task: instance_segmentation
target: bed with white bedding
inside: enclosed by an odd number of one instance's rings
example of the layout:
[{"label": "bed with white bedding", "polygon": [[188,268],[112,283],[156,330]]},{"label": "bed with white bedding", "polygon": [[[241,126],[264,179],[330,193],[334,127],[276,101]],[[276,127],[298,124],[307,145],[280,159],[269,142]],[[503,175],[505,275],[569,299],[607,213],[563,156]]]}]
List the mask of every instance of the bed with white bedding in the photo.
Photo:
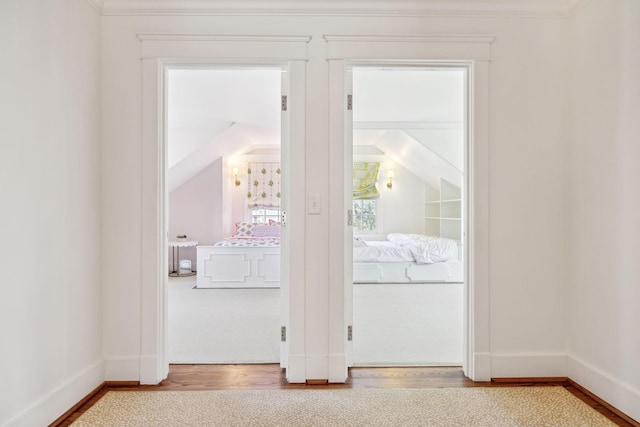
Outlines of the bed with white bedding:
[{"label": "bed with white bedding", "polygon": [[280,225],[239,223],[233,236],[218,242],[211,246],[197,246],[197,273],[196,288],[280,288]]},{"label": "bed with white bedding", "polygon": [[353,283],[435,283],[454,282],[458,283],[463,281],[463,265],[460,254],[460,248],[456,241],[445,238],[415,234],[392,233],[387,236],[385,240],[366,240],[359,238],[354,238],[353,258]]}]

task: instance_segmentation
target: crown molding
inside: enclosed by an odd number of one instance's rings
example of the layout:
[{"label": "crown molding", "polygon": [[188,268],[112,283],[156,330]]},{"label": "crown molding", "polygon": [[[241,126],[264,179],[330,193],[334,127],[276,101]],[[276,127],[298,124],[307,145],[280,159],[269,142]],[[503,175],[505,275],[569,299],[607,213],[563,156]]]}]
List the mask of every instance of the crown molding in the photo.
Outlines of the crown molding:
[{"label": "crown molding", "polygon": [[576,13],[583,7],[591,1],[592,0],[568,0],[568,10],[567,15],[570,16],[574,15]]},{"label": "crown molding", "polygon": [[492,35],[458,34],[443,34],[441,35],[436,34],[432,35],[324,35],[323,38],[328,42],[404,42],[402,43],[413,42],[423,43],[430,42],[455,43],[492,43],[496,37]]},{"label": "crown molding", "polygon": [[339,16],[390,17],[442,16],[481,17],[565,17],[589,0],[189,0],[188,0],[86,0],[107,16],[129,15],[160,16]]},{"label": "crown molding", "polygon": [[102,15],[103,13],[103,0],[86,0],[89,5],[93,8],[100,14]]},{"label": "crown molding", "polygon": [[145,33],[141,33],[136,36],[142,41],[148,40],[155,41],[213,41],[254,42],[288,42],[309,43],[311,36],[281,35],[226,35],[204,34],[183,34],[161,33],[149,34]]}]

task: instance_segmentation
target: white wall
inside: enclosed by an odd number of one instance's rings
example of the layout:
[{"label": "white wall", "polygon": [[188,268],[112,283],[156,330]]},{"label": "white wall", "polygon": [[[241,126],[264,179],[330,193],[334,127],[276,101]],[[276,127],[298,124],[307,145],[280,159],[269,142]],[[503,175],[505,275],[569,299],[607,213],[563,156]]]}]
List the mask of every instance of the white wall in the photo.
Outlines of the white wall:
[{"label": "white wall", "polygon": [[[378,183],[378,187],[380,194],[378,201],[378,229],[377,234],[384,235],[397,232],[402,233],[424,233],[424,183],[415,175],[405,168],[388,158],[372,159],[360,159],[358,155],[354,155],[354,161],[381,161]],[[388,181],[387,170],[392,170],[394,174],[392,190],[386,186]]]},{"label": "white wall", "polygon": [[3,368],[3,386],[0,392],[0,425],[41,426],[51,423],[103,381],[100,241],[101,237],[100,138],[100,16],[85,0],[37,0],[19,1],[2,1],[0,8],[0,51],[2,55],[0,70],[0,222],[0,269],[2,273],[3,295],[0,299],[0,364]]},{"label": "white wall", "polygon": [[[279,34],[309,35],[307,74],[306,171],[305,192],[320,193],[324,202],[339,196],[328,194],[329,180],[328,96],[325,34],[493,34],[491,70],[490,226],[491,348],[493,359],[493,376],[545,376],[566,374],[565,261],[566,190],[565,177],[568,101],[567,20],[555,18],[353,17],[201,16],[105,16],[104,21],[104,101],[103,106],[105,239],[104,254],[105,312],[105,353],[108,360],[107,379],[137,379],[140,354],[140,249],[141,223],[156,214],[140,210],[141,184],[141,78],[140,43],[135,33],[219,34]],[[308,215],[305,220],[306,282],[295,285],[304,287],[308,303],[305,351],[321,367],[306,371],[313,379],[323,374],[328,351],[327,316],[336,315],[328,305],[329,222],[326,208],[321,215]]]},{"label": "white wall", "polygon": [[568,219],[564,205],[566,194],[566,151],[568,104],[568,68],[566,34],[566,23],[562,20],[512,20],[503,20],[495,31],[496,39],[492,47],[491,79],[490,191],[490,328],[493,377],[544,376],[562,376],[566,374],[565,281],[565,225]]},{"label": "white wall", "polygon": [[638,190],[640,150],[640,2],[633,0],[592,0],[571,18],[571,96],[572,106],[571,125],[569,209],[570,217],[567,245],[569,257],[569,374],[571,378],[634,418],[640,421],[640,336],[639,332],[640,266],[636,258],[640,251],[640,194]]},{"label": "white wall", "polygon": [[[381,195],[379,201],[381,208],[381,215],[382,225],[380,232],[387,234],[395,232],[406,233],[424,233],[424,183],[412,173],[399,165],[389,161],[385,161],[381,170],[381,176],[378,184]],[[388,179],[385,172],[390,169],[394,171],[393,185],[392,189],[387,188]]]}]

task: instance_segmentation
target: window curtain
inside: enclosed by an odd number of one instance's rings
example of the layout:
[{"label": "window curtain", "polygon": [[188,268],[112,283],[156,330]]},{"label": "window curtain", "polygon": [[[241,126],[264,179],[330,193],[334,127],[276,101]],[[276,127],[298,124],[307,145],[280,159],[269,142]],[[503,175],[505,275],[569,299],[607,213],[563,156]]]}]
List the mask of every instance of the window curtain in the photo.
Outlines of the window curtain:
[{"label": "window curtain", "polygon": [[281,172],[280,163],[266,162],[254,162],[248,164],[247,172],[248,180],[247,178],[248,190],[247,194],[248,206],[253,209],[258,208],[279,208],[281,199]]},{"label": "window curtain", "polygon": [[380,193],[377,187],[377,183],[380,166],[380,162],[354,162],[352,171],[353,185],[353,199],[362,200],[371,200],[380,198]]}]

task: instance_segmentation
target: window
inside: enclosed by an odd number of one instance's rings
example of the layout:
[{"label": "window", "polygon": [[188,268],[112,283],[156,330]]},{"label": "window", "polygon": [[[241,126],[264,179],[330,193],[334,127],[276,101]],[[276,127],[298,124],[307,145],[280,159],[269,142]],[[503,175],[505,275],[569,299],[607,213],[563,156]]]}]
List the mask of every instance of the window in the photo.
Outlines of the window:
[{"label": "window", "polygon": [[357,232],[373,232],[377,231],[377,200],[367,200],[357,199],[353,201],[353,230]]},{"label": "window", "polygon": [[377,183],[380,166],[380,162],[354,162],[352,171],[353,185],[352,189],[353,205],[353,232],[360,232],[369,233],[377,231],[377,199],[381,196],[377,187]]},{"label": "window", "polygon": [[262,209],[253,209],[251,212],[251,222],[255,224],[268,224],[270,219],[276,222],[280,222],[280,209],[266,209],[260,208]]}]

